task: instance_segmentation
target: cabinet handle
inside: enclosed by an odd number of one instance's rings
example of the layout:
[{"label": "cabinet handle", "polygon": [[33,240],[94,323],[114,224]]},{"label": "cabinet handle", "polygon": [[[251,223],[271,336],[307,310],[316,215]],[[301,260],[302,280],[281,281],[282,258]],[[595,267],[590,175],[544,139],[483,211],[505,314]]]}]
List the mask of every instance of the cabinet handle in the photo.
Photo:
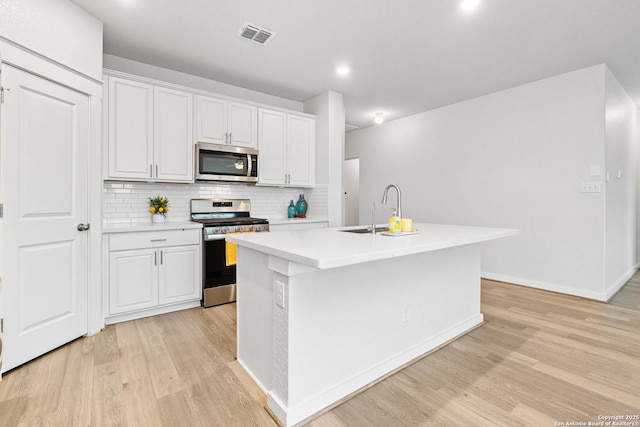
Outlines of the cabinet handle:
[{"label": "cabinet handle", "polygon": [[160,264],[163,265],[163,251],[160,251]]},{"label": "cabinet handle", "polygon": [[156,171],[156,179],[158,176],[158,167],[157,163],[155,167]]},{"label": "cabinet handle", "polygon": [[154,265],[158,266],[157,265],[157,252],[154,252]]},{"label": "cabinet handle", "polygon": [[153,166],[154,165],[150,164],[150,177],[154,178],[153,177]]},{"label": "cabinet handle", "polygon": [[229,143],[232,144],[233,142],[233,136],[231,132],[229,134]]},{"label": "cabinet handle", "polygon": [[151,239],[150,242],[162,242],[168,240],[165,238],[161,238],[163,239]]},{"label": "cabinet handle", "polygon": [[225,144],[228,144],[229,142],[229,136],[228,132],[225,132]]}]

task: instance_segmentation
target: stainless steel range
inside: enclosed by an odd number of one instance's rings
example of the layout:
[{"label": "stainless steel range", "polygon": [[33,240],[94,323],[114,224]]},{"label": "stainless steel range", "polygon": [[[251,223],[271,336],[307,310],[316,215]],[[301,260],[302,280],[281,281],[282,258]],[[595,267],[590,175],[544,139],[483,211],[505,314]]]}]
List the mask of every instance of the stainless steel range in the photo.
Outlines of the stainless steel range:
[{"label": "stainless steel range", "polygon": [[236,270],[234,248],[227,245],[224,234],[243,232],[269,232],[269,220],[250,217],[251,202],[247,199],[191,199],[191,220],[204,224],[203,231],[203,293],[202,306],[207,307],[236,301]]}]

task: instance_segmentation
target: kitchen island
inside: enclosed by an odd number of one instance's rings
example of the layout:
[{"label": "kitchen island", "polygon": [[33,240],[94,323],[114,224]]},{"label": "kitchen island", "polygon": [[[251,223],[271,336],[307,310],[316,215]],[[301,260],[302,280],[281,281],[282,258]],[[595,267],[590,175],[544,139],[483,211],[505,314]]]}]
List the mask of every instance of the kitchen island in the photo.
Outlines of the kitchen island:
[{"label": "kitchen island", "polygon": [[480,309],[480,242],[516,235],[518,230],[417,223],[413,226],[420,232],[411,235],[393,236],[351,233],[338,229],[317,229],[229,236],[228,240],[238,244],[237,293],[237,359],[267,395],[268,408],[286,426],[298,425],[337,404],[367,386],[419,357],[480,325],[483,319]]}]

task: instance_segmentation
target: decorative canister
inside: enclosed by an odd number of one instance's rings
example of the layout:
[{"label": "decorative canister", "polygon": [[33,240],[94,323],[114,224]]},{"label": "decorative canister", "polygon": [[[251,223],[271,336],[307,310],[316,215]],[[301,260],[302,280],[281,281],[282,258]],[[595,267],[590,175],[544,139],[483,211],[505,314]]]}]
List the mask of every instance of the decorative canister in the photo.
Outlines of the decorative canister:
[{"label": "decorative canister", "polygon": [[164,215],[160,213],[154,213],[156,214],[152,214],[152,223],[164,223],[166,219],[165,215]]},{"label": "decorative canister", "polygon": [[304,194],[300,194],[299,198],[296,204],[296,216],[299,217],[306,217],[306,215],[308,208],[308,204],[306,200],[304,198]]},{"label": "decorative canister", "polygon": [[288,218],[294,218],[296,215],[296,207],[293,202],[293,200],[290,200],[290,203],[287,210],[287,214]]}]

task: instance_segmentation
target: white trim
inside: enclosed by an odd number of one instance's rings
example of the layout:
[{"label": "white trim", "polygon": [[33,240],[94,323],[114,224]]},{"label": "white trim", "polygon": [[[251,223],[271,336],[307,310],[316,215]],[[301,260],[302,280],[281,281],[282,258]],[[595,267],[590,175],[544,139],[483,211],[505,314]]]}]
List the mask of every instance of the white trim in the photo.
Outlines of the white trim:
[{"label": "white trim", "polygon": [[316,119],[315,115],[296,110],[292,110],[271,105],[256,102],[240,98],[233,97],[204,90],[163,81],[114,70],[105,68],[102,73],[106,76],[121,78],[138,82],[189,93],[193,94],[225,100],[253,106],[285,113],[305,118]]},{"label": "white trim", "polygon": [[131,320],[162,314],[168,313],[201,306],[200,299],[190,301],[160,306],[144,310],[137,311],[114,316],[109,317],[105,319],[105,323],[108,325],[125,321]]},{"label": "white trim", "polygon": [[526,279],[500,274],[481,271],[481,277],[486,279],[499,281],[534,288],[560,293],[582,297],[600,301],[607,302],[603,291],[602,293],[592,291],[588,291],[581,289],[569,287]]},{"label": "white trim", "polygon": [[79,72],[28,49],[12,42],[0,36],[0,51],[2,51],[2,61],[17,68],[21,69],[30,73],[83,93],[100,98],[102,97],[102,82]]},{"label": "white trim", "polygon": [[89,231],[88,262],[88,335],[98,334],[105,324],[102,301],[103,296],[102,265],[102,234],[103,222],[102,209],[103,203],[102,158],[102,104],[100,98],[92,96],[90,100],[90,132],[89,155],[89,181],[88,216],[87,221],[91,226]]},{"label": "white trim", "polygon": [[638,270],[640,264],[636,264],[625,274],[620,277],[619,279],[606,289],[604,294],[606,302],[609,302],[625,285],[634,275]]}]

